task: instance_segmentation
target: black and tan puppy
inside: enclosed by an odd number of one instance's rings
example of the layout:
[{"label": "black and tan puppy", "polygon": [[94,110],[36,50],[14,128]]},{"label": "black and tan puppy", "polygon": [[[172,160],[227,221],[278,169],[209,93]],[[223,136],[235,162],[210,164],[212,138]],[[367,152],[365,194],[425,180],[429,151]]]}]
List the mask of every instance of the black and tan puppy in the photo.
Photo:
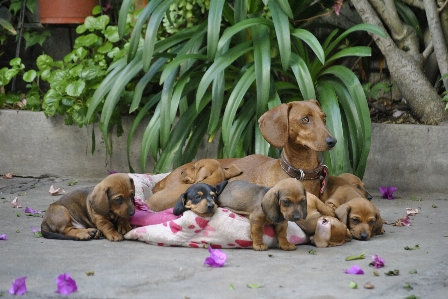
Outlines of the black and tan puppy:
[{"label": "black and tan puppy", "polygon": [[297,221],[307,216],[307,201],[306,192],[301,182],[293,178],[287,178],[280,181],[272,187],[266,187],[240,180],[229,182],[224,190],[218,198],[218,205],[222,207],[227,207],[235,212],[249,217],[251,237],[254,250],[262,251],[268,249],[267,245],[263,243],[264,226],[270,223],[274,225],[279,245],[283,250],[295,250],[296,246],[287,240],[287,231],[288,221]]},{"label": "black and tan puppy", "polygon": [[78,240],[89,240],[94,238],[98,238],[103,235],[110,241],[119,241],[123,240],[123,235],[132,229],[128,220],[135,212],[135,204],[134,199],[135,189],[133,179],[126,174],[122,173],[117,173],[108,176],[95,186],[73,191],[63,196],[57,201],[50,205],[46,212],[41,225],[41,230],[43,237],[53,239]]},{"label": "black and tan puppy", "polygon": [[383,225],[384,221],[381,217],[380,213],[373,203],[365,198],[355,198],[339,206],[335,211],[336,217],[345,224],[351,233],[354,239],[362,240],[363,241],[368,240],[373,236],[384,233]]},{"label": "black and tan puppy", "polygon": [[217,207],[217,199],[227,184],[227,181],[224,181],[215,186],[203,183],[197,183],[190,186],[179,198],[176,204],[173,209],[173,214],[178,215],[182,214],[185,210],[191,210],[200,216],[205,217],[209,217],[213,215],[216,211]]}]

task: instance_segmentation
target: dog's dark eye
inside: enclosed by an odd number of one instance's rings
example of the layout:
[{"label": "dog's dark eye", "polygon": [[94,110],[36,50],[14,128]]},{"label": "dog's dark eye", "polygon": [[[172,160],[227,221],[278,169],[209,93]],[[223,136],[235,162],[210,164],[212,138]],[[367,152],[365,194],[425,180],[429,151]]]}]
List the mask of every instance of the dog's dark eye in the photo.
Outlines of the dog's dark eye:
[{"label": "dog's dark eye", "polygon": [[114,199],[115,204],[117,205],[121,205],[123,201],[122,197],[118,197]]},{"label": "dog's dark eye", "polygon": [[308,116],[307,116],[301,119],[302,124],[303,123],[309,123],[309,121],[310,121]]},{"label": "dog's dark eye", "polygon": [[285,207],[289,207],[291,205],[291,201],[289,200],[281,200],[282,205]]},{"label": "dog's dark eye", "polygon": [[357,223],[358,225],[360,221],[357,219],[356,218],[352,218],[351,220],[353,224],[357,225]]},{"label": "dog's dark eye", "polygon": [[369,221],[368,225],[369,223],[369,226],[373,226],[375,224],[375,220],[370,220],[372,221]]}]

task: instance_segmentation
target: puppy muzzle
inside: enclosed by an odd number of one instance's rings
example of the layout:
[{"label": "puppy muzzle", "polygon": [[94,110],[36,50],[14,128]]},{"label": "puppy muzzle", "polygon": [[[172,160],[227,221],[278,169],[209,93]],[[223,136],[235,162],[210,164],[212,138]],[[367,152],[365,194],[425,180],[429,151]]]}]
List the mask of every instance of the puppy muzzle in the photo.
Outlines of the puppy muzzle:
[{"label": "puppy muzzle", "polygon": [[366,232],[362,232],[360,235],[360,240],[364,241],[368,240],[369,236],[370,235]]},{"label": "puppy muzzle", "polygon": [[135,208],[134,206],[130,206],[129,208],[128,206],[128,214],[129,216],[133,216],[135,213]]}]

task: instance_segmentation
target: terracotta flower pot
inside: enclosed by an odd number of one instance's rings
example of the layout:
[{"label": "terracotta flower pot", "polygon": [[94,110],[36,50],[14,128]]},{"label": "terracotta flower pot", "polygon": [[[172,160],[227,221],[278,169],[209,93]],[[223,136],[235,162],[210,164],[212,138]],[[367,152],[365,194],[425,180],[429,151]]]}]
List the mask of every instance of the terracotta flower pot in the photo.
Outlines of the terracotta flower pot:
[{"label": "terracotta flower pot", "polygon": [[92,15],[92,10],[94,6],[99,5],[99,0],[38,0],[38,6],[40,17],[40,23],[45,24],[79,24],[83,23],[86,17]]}]

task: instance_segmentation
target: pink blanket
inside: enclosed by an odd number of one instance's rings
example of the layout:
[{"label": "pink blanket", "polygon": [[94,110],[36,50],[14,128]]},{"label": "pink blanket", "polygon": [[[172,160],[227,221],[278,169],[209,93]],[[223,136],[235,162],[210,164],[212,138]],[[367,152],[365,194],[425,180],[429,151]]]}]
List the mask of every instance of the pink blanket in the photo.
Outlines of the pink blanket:
[{"label": "pink blanket", "polygon": [[[142,241],[151,244],[161,246],[173,246],[202,247],[206,244],[210,244],[214,248],[252,248],[252,242],[250,238],[250,225],[248,219],[224,208],[218,208],[216,213],[211,217],[201,217],[191,211],[184,212],[182,216],[176,216],[172,214],[172,209],[160,212],[152,212],[143,200],[150,196],[152,188],[157,182],[164,178],[168,174],[156,175],[154,176],[142,174],[128,174],[133,178],[136,189],[136,214],[131,218],[130,223],[136,227],[125,235],[125,239]],[[309,241],[303,231],[293,222],[288,223],[287,237],[290,242],[297,245],[310,242]],[[264,234],[263,241],[270,247],[278,247],[278,243],[276,239],[273,227],[268,225],[264,229]]]}]

